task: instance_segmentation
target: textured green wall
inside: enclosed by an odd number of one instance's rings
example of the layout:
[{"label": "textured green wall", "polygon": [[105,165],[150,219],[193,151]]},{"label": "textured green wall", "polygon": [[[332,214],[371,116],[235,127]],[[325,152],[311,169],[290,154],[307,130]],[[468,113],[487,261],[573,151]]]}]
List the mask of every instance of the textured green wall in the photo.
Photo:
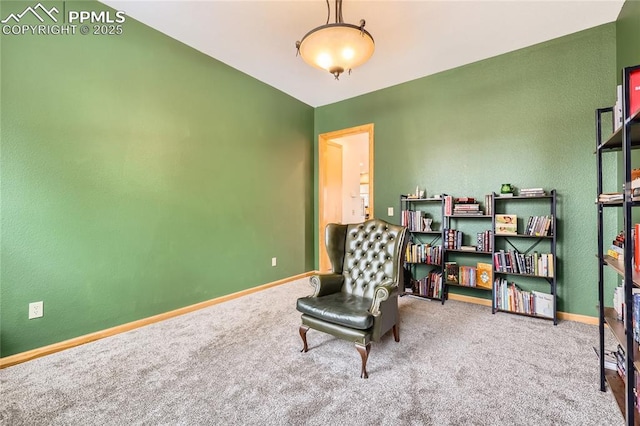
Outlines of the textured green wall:
[{"label": "textured green wall", "polygon": [[[623,6],[616,23],[617,70],[621,70],[625,67],[640,64],[640,0],[627,0]],[[619,82],[621,77],[621,71],[618,74]]]},{"label": "textured green wall", "polygon": [[[6,356],[308,271],[313,268],[312,108],[127,17],[121,36],[1,36],[1,231],[2,239],[0,287],[1,355]],[[44,318],[27,321],[27,303],[44,300]],[[24,9],[25,3],[2,2],[0,16]],[[89,10],[109,10],[98,2],[73,2],[73,7]],[[278,257],[278,267],[271,267],[272,256]]]},{"label": "textured green wall", "polygon": [[[622,84],[622,72],[623,68],[631,66],[640,65],[640,1],[636,0],[627,0],[624,4],[616,22],[616,41],[617,63],[616,72],[618,84]],[[640,167],[640,154],[635,150],[632,154],[632,168]],[[623,216],[621,210],[618,215],[618,228],[623,229]],[[624,177],[622,172],[618,173],[618,187],[622,188]],[[618,154],[618,166],[620,171],[623,170],[623,156]],[[633,211],[634,223],[640,221],[640,212]]]},{"label": "textured green wall", "polygon": [[[594,109],[614,103],[615,98],[616,26],[611,23],[514,52],[316,109],[314,125],[316,134],[371,122],[375,123],[375,216],[398,222],[400,217],[387,218],[387,206],[398,208],[398,194],[410,192],[419,184],[430,194],[446,192],[455,195],[481,196],[499,188],[502,182],[509,182],[518,187],[534,187],[556,188],[559,195],[558,211],[559,229],[559,310],[579,314],[596,315],[596,210],[594,205],[596,176],[594,149]],[[615,159],[607,159],[609,165],[615,168]],[[467,293],[482,297],[487,293]]]}]

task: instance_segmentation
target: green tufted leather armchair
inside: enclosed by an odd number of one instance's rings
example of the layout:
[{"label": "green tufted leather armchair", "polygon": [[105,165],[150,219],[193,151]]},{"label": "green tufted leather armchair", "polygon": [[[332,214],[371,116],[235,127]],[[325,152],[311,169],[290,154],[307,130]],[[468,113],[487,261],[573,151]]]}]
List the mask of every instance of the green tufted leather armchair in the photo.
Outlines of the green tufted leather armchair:
[{"label": "green tufted leather armchair", "polygon": [[314,290],[313,295],[297,299],[297,310],[301,312],[302,324],[299,329],[303,344],[302,352],[308,352],[306,333],[311,328],[355,343],[362,360],[361,377],[368,378],[366,367],[371,341],[379,341],[384,334],[393,329],[394,340],[399,341],[397,300],[402,278],[402,259],[406,245],[406,227],[393,225],[377,218],[359,224],[328,224],[325,231],[325,243],[332,267],[332,272],[312,276],[310,282]]}]

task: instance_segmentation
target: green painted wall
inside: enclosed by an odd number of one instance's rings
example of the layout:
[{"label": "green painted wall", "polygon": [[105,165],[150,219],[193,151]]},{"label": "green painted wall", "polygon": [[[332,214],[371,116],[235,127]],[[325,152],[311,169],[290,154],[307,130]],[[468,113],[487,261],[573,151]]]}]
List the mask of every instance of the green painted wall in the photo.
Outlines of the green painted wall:
[{"label": "green painted wall", "polygon": [[[629,66],[634,66],[640,64],[640,0],[626,0],[616,22],[616,36],[617,70],[622,70],[622,68]],[[621,82],[621,71],[618,71],[618,78]]]},{"label": "green painted wall", "polygon": [[[617,78],[617,83],[622,85],[622,72],[623,68],[631,66],[640,65],[640,0],[627,0],[624,4],[616,22],[616,42],[617,64],[616,68]],[[640,153],[634,151],[631,156],[632,160],[632,167],[636,168],[640,167]],[[620,172],[618,178],[618,187],[621,189],[624,181],[624,175]],[[623,216],[621,210],[618,215],[619,228],[623,230]],[[618,166],[619,170],[623,170],[623,156],[618,154]],[[637,212],[633,212],[634,222],[640,221],[640,214]]]},{"label": "green painted wall", "polygon": [[[314,125],[317,134],[371,122],[375,123],[375,216],[399,222],[398,214],[391,218],[386,217],[387,207],[394,206],[397,212],[399,194],[413,191],[417,184],[426,189],[428,194],[443,193],[481,197],[494,190],[498,191],[502,182],[509,182],[518,187],[556,188],[559,194],[558,213],[560,242],[558,248],[559,268],[559,310],[579,314],[596,315],[597,288],[595,183],[596,177],[594,150],[594,109],[615,102],[616,66],[616,24],[611,23],[514,52],[316,109]],[[481,297],[487,293],[470,290],[466,293]],[[615,167],[615,158],[607,159],[608,166]]]},{"label": "green painted wall", "polygon": [[[1,35],[1,46],[1,263],[0,286],[1,356],[6,356],[308,271],[313,268],[313,190],[312,149],[313,109],[288,96],[127,17],[122,36],[79,35]],[[27,321],[27,303],[44,300],[44,318]],[[66,7],[95,11],[110,10],[98,2],[67,2]],[[24,10],[25,3],[2,2],[0,16]],[[278,267],[271,267],[271,257],[278,257]]]}]

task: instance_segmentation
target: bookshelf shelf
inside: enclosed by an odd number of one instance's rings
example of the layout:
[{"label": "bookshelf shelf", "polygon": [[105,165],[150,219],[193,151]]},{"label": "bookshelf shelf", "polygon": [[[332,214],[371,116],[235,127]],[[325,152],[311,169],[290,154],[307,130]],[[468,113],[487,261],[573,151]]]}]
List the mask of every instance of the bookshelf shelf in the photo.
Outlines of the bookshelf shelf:
[{"label": "bookshelf shelf", "polygon": [[[620,409],[623,416],[626,421],[625,404],[625,383],[623,379],[614,371],[610,370],[606,370],[604,374],[607,383]],[[637,409],[634,409],[634,426],[639,426],[640,422],[638,413]]]},{"label": "bookshelf shelf", "polygon": [[407,296],[416,298],[421,299],[425,299],[435,301],[441,301],[441,298],[439,298],[423,295],[417,294],[410,292],[406,292],[406,291],[402,293],[402,296]]},{"label": "bookshelf shelf", "polygon": [[513,272],[496,271],[498,270],[494,271],[495,274],[510,275],[526,277],[539,278],[553,279],[555,277],[551,276],[548,276],[532,274],[519,273]]},{"label": "bookshelf shelf", "polygon": [[418,234],[435,235],[441,235],[441,233],[442,231],[435,230],[431,230],[433,231],[410,231],[414,234]]},{"label": "bookshelf shelf", "polygon": [[[623,321],[617,319],[617,317],[615,309],[611,307],[604,307],[604,313],[605,323],[606,323],[619,344],[623,346],[626,345],[626,340],[625,327]],[[640,360],[640,356],[639,347],[636,342],[633,346],[633,351],[632,351],[634,358]]]},{"label": "bookshelf shelf", "polygon": [[461,253],[473,255],[491,255],[492,253],[493,252],[483,251],[478,251],[459,249],[444,249],[448,252]]},{"label": "bookshelf shelf", "polygon": [[497,312],[502,312],[517,315],[529,317],[538,318],[546,320],[550,320],[553,321],[554,319],[553,317],[549,317],[541,315],[532,314],[521,312],[514,311],[510,310],[497,309]]},{"label": "bookshelf shelf", "polygon": [[446,282],[446,285],[449,286],[459,287],[466,288],[476,289],[481,290],[490,291],[493,289],[477,286],[468,286],[453,282]]},{"label": "bookshelf shelf", "polygon": [[[614,270],[619,275],[624,277],[625,273],[624,266],[624,262],[620,260],[604,254],[603,259],[604,263]],[[632,282],[636,287],[640,287],[640,274],[634,270],[632,273]]]},{"label": "bookshelf shelf", "polygon": [[545,236],[539,235],[515,234],[501,234],[499,233],[494,235],[496,235],[496,237],[513,238],[518,238],[539,239],[551,239],[554,237],[551,235],[543,235]]},{"label": "bookshelf shelf", "polygon": [[[621,199],[614,202],[596,202],[598,217],[597,224],[598,244],[597,249],[598,273],[599,353],[604,354],[605,338],[605,324],[615,337],[624,353],[624,365],[625,379],[620,378],[617,372],[605,369],[604,356],[599,359],[600,390],[605,392],[608,386],[624,416],[626,425],[635,425],[639,423],[640,417],[636,408],[636,383],[639,356],[637,343],[634,339],[634,289],[640,286],[640,275],[634,270],[632,262],[633,250],[632,232],[634,219],[633,208],[640,205],[639,200],[632,200],[628,191]],[[608,178],[613,177],[623,182],[624,188],[632,189],[632,151],[640,147],[640,110],[630,115],[630,101],[628,95],[631,91],[630,81],[632,74],[640,73],[640,65],[622,69],[622,124],[618,129],[612,128],[610,136],[603,137],[603,117],[614,115],[614,107],[598,108],[595,112],[597,183],[596,194],[603,194],[604,178],[605,174],[603,157],[607,152],[621,153],[622,166],[612,173],[605,173]],[[622,207],[623,238],[616,237],[615,243],[624,242],[623,255],[621,260],[608,256],[605,240],[604,209],[611,207]],[[624,316],[628,321],[617,321],[615,308],[605,308],[605,266],[615,271],[624,281]],[[619,153],[613,159],[620,159]],[[613,128],[616,120],[611,120]]]},{"label": "bookshelf shelf", "polygon": [[[504,312],[551,320],[557,326],[557,218],[556,214],[557,198],[556,190],[552,189],[543,195],[502,197],[493,192],[493,214],[492,227],[494,240],[492,253],[494,269],[494,275],[498,277],[494,283],[493,290],[492,313]],[[515,276],[528,279],[543,279],[542,283],[549,285],[549,293],[525,290],[520,288],[521,284],[507,281],[506,276]],[[530,304],[530,309],[539,312],[533,314],[518,312],[504,307],[511,307],[515,299],[522,303]],[[527,210],[538,215],[529,217],[527,221],[508,213],[518,206],[518,211]],[[547,252],[539,254],[532,250],[539,245]],[[541,202],[533,204],[525,204],[536,200]],[[497,232],[498,228],[509,232]],[[549,313],[541,316],[540,312]],[[527,282],[528,288],[533,285]]]},{"label": "bookshelf shelf", "polygon": [[601,151],[621,151],[623,148],[623,135],[625,128],[629,128],[631,135],[630,142],[632,148],[640,147],[640,127],[635,125],[636,124],[640,123],[640,111],[638,111],[630,118],[625,120],[626,125],[621,127],[612,133],[612,135],[606,140],[597,145],[596,152]]}]

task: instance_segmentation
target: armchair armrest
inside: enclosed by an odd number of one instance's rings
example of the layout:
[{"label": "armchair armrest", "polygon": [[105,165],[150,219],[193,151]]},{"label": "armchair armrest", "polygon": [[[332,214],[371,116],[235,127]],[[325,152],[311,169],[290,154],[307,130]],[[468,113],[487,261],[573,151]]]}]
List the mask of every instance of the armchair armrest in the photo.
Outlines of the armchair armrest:
[{"label": "armchair armrest", "polygon": [[370,312],[374,315],[380,315],[380,307],[381,303],[385,301],[392,295],[398,292],[398,286],[395,280],[387,280],[381,284],[376,288],[373,300],[371,305]]},{"label": "armchair armrest", "polygon": [[328,273],[323,274],[318,274],[311,276],[310,281],[310,285],[314,287],[314,291],[311,297],[319,297],[330,294],[336,293],[340,291],[344,282],[344,276],[340,274]]}]

